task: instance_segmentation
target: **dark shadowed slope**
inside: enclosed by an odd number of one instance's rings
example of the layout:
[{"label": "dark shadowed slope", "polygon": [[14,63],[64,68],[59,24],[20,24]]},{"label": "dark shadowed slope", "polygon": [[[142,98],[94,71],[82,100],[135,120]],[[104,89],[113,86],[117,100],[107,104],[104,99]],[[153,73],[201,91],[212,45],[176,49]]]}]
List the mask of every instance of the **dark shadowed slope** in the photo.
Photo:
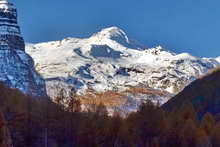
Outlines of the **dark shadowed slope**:
[{"label": "dark shadowed slope", "polygon": [[187,102],[191,102],[198,113],[199,115],[203,115],[207,111],[212,113],[215,114],[219,112],[220,112],[220,68],[216,68],[215,70],[211,71],[206,75],[193,82],[193,83],[188,86],[181,92],[170,100],[165,104],[162,106],[167,110],[172,111],[172,110],[180,108],[183,104]]}]

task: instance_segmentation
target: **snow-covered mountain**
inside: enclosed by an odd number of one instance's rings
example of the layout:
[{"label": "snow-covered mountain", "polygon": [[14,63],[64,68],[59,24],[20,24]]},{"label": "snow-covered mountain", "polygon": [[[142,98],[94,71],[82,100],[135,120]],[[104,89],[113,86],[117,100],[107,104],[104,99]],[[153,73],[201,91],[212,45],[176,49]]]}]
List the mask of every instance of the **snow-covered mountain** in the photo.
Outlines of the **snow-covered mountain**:
[{"label": "snow-covered mountain", "polygon": [[[183,89],[184,87],[204,73],[220,64],[219,58],[198,58],[186,53],[177,54],[159,46],[154,48],[147,48],[132,40],[128,37],[124,31],[116,27],[111,27],[102,30],[88,38],[67,38],[63,40],[36,44],[26,44],[26,51],[33,57],[37,71],[45,78],[46,82],[48,95],[54,97],[57,93],[58,89],[65,87],[65,89],[76,89],[78,93],[83,94],[87,93],[87,89],[92,89],[97,92],[103,92],[110,91],[123,92],[133,87],[146,87],[173,94],[177,93]],[[164,103],[170,96],[168,93],[165,97]]]},{"label": "snow-covered mountain", "polygon": [[29,94],[35,97],[36,96],[45,96],[46,94],[45,83],[43,79],[41,77],[35,70],[34,63],[32,59],[29,55],[25,53],[25,44],[20,32],[20,29],[17,23],[17,13],[16,9],[14,5],[5,0],[1,0],[0,3],[0,82],[4,83],[8,86],[12,88],[16,88],[22,91],[26,94]]}]

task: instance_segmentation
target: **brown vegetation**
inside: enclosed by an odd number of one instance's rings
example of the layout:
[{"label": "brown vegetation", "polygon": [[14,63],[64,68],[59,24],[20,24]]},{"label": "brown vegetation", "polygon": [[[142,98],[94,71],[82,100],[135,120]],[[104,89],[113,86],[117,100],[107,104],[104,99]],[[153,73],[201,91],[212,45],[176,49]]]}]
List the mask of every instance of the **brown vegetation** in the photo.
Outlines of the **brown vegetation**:
[{"label": "brown vegetation", "polygon": [[162,91],[151,88],[144,86],[131,86],[133,87],[129,87],[129,89],[125,91],[125,93],[129,93],[134,95],[138,95],[142,94],[151,95],[163,96],[167,96],[168,94],[168,92],[164,91]]},{"label": "brown vegetation", "polygon": [[144,86],[132,86],[127,89],[127,90],[120,92],[115,91],[97,92],[96,91],[91,89],[87,90],[86,94],[84,95],[79,95],[75,96],[82,102],[80,103],[86,106],[96,105],[97,106],[101,104],[105,105],[107,107],[120,107],[128,103],[128,99],[127,95],[133,95],[134,98],[138,97],[141,95],[148,95],[159,96],[164,97],[168,95],[168,92],[164,91],[157,90]]},{"label": "brown vegetation", "polygon": [[77,98],[79,98],[82,104],[85,105],[97,105],[97,106],[101,104],[105,105],[107,107],[116,107],[121,106],[127,102],[127,100],[126,95],[125,95],[122,93],[117,92],[113,91],[108,91],[101,93],[100,93],[93,91],[89,91],[91,92],[87,92],[85,95],[79,96],[78,94]]}]

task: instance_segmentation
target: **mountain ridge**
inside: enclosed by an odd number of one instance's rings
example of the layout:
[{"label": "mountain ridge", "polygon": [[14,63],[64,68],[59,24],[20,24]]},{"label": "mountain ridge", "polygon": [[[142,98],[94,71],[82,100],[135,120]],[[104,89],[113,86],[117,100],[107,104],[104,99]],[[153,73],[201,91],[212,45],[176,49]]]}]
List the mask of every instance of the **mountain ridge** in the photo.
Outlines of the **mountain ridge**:
[{"label": "mountain ridge", "polygon": [[[112,27],[103,29],[99,32],[92,35],[88,38],[67,38],[60,41],[55,41],[36,44],[26,44],[26,50],[28,54],[30,54],[36,63],[35,65],[38,72],[45,78],[49,97],[54,97],[57,95],[57,91],[63,87],[69,91],[75,89],[78,94],[82,95],[86,93],[87,89],[92,89],[98,92],[113,91],[117,91],[121,92],[126,91],[129,87],[133,87],[143,85],[153,89],[169,92],[171,94],[175,94],[179,92],[187,85],[199,77],[220,64],[217,58],[201,58],[193,56],[188,53],[184,53],[178,54],[163,48],[160,46],[153,48],[140,48],[141,45],[128,41],[130,40],[124,31],[116,27]],[[164,103],[170,96],[169,94],[162,103]],[[147,99],[146,94],[145,97]]]}]

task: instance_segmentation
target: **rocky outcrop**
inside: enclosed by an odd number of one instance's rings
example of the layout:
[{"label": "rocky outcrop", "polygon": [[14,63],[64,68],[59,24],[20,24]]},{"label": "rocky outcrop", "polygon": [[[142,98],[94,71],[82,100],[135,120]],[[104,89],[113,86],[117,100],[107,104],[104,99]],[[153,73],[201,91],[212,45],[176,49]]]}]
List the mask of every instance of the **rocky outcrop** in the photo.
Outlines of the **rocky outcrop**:
[{"label": "rocky outcrop", "polygon": [[41,77],[35,70],[33,61],[31,57],[25,53],[25,45],[23,37],[21,35],[20,28],[17,23],[17,11],[14,5],[5,0],[0,0],[0,81],[4,83],[9,87],[18,89],[25,93],[31,95],[35,97],[42,96],[46,95],[45,85],[44,81]]}]

